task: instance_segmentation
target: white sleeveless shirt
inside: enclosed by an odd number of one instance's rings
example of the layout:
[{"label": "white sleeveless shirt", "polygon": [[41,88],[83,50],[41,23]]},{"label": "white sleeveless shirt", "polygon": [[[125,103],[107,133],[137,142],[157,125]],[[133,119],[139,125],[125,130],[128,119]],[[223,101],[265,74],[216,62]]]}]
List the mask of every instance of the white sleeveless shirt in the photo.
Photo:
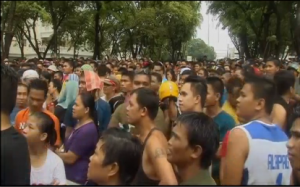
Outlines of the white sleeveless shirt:
[{"label": "white sleeveless shirt", "polygon": [[282,129],[278,126],[274,124],[266,124],[260,121],[253,121],[243,125],[235,127],[241,129],[246,133],[249,143],[249,151],[247,159],[244,165],[244,171],[243,176],[242,185],[290,185],[290,177],[292,172],[292,168],[289,161],[288,157],[286,143],[287,145],[288,138]]}]

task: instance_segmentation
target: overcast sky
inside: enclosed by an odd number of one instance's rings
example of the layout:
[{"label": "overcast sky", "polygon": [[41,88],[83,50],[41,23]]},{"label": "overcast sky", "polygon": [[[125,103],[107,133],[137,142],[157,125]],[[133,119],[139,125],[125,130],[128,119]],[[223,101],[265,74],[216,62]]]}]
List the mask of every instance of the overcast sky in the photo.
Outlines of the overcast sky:
[{"label": "overcast sky", "polygon": [[228,33],[227,29],[224,30],[221,28],[222,26],[217,27],[217,26],[219,22],[217,18],[210,14],[206,14],[207,12],[208,6],[206,1],[202,1],[201,6],[201,12],[203,19],[201,26],[197,30],[196,38],[200,38],[207,44],[214,47],[216,54],[221,53],[223,54],[227,52],[227,47],[229,44],[229,47],[233,47],[233,45],[228,34]]}]

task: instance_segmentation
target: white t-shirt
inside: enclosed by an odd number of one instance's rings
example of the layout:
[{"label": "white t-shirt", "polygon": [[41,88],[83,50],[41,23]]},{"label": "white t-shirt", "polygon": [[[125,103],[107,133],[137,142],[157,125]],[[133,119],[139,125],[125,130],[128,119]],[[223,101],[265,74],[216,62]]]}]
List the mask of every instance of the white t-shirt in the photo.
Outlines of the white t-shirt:
[{"label": "white t-shirt", "polygon": [[48,149],[46,161],[43,166],[42,166],[38,168],[31,167],[31,172],[30,181],[31,185],[51,185],[54,181],[55,180],[59,182],[59,185],[66,185],[66,177],[64,165],[62,159],[50,150]]}]

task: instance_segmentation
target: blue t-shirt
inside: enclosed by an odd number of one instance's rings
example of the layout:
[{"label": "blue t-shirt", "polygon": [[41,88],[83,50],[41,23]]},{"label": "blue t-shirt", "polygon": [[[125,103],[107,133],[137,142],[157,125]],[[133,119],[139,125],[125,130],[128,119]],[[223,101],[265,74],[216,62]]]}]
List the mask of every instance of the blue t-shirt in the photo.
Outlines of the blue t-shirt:
[{"label": "blue t-shirt", "polygon": [[22,110],[23,109],[21,109],[16,106],[15,106],[11,114],[10,115],[10,123],[13,125],[15,125],[15,118],[18,112]]},{"label": "blue t-shirt", "polygon": [[225,102],[226,102],[228,93],[227,94],[227,90],[225,87],[224,90],[221,100],[221,105],[222,107]]},{"label": "blue t-shirt", "polygon": [[[111,111],[110,106],[107,102],[100,98],[95,102],[95,106],[97,114],[97,124],[99,128],[99,131],[100,133],[104,131],[107,127],[110,121],[111,115]],[[73,118],[72,114],[73,106],[75,103],[75,101],[71,103],[67,109],[64,119],[64,123],[66,126],[74,128],[77,123],[77,120]]]}]

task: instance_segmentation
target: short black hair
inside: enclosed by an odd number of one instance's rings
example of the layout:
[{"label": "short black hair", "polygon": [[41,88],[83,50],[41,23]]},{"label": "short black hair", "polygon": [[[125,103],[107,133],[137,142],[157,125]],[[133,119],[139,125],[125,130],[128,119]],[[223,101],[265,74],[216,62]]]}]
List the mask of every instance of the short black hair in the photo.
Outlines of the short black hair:
[{"label": "short black hair", "polygon": [[38,127],[41,133],[47,133],[47,138],[45,142],[46,143],[50,143],[51,146],[54,146],[57,138],[57,135],[55,129],[55,123],[51,117],[47,114],[43,112],[37,112],[32,115],[37,118],[40,121],[36,124],[38,124]]},{"label": "short black hair", "polygon": [[151,83],[151,75],[150,74],[145,72],[146,71],[141,71],[136,73],[135,72],[134,78],[137,76],[142,76],[140,75],[147,76],[149,80],[149,83]]},{"label": "short black hair", "polygon": [[216,154],[219,147],[220,138],[219,134],[219,130],[217,125],[212,118],[201,112],[202,113],[196,112],[185,112],[178,116],[176,120],[176,124],[179,125],[183,125],[187,128],[187,133],[188,143],[190,147],[199,146],[202,148],[202,154],[200,157],[200,167],[204,169],[208,169],[212,162],[212,161]]},{"label": "short black hair", "polygon": [[186,83],[190,83],[191,84],[191,88],[195,96],[196,95],[200,95],[201,99],[201,107],[204,107],[206,99],[207,93],[207,86],[206,81],[205,79],[200,77],[196,75],[190,75],[185,79],[184,84]]},{"label": "short black hair", "polygon": [[256,99],[264,99],[265,101],[265,110],[267,114],[271,114],[274,102],[274,93],[276,93],[276,87],[274,82],[263,76],[253,75],[249,75],[245,77],[245,84],[250,84],[252,88],[254,97]]},{"label": "short black hair", "polygon": [[55,71],[53,75],[57,74],[61,77],[63,78],[63,72],[61,71],[57,71],[56,73]]},{"label": "short black hair", "polygon": [[240,78],[236,76],[234,76],[230,78],[229,79],[226,85],[226,89],[229,94],[233,94],[234,90],[234,88],[238,88],[242,89],[243,85],[244,85],[244,81]]},{"label": "short black hair", "polygon": [[76,66],[76,63],[75,62],[71,60],[65,59],[63,63],[68,63],[71,68],[72,66],[73,70]]},{"label": "short black hair", "polygon": [[[6,65],[2,64],[1,65],[1,112],[7,115],[10,115],[14,107],[16,102],[17,91],[18,79],[19,81],[18,75],[12,68]],[[10,92],[9,93],[9,94],[6,93]]]},{"label": "short black hair", "polygon": [[162,78],[161,74],[160,74],[156,72],[152,72],[151,75],[152,76],[156,77],[157,81],[161,83],[162,82]]},{"label": "short black hair", "polygon": [[57,92],[58,90],[59,94],[62,88],[62,82],[61,81],[56,79],[52,79],[51,82],[53,83],[53,87],[57,88]]},{"label": "short black hair", "polygon": [[138,138],[132,135],[128,132],[126,132],[116,127],[108,129],[104,131],[100,139],[103,141],[103,151],[105,154],[104,159],[102,165],[105,166],[116,162],[118,164],[119,168],[120,185],[130,185],[134,179],[139,168],[142,156],[142,145]]},{"label": "short black hair", "polygon": [[99,67],[98,65],[97,72],[100,77],[106,76],[110,71],[108,70],[110,69],[105,66],[107,65],[101,64]]},{"label": "short black hair", "polygon": [[137,102],[140,107],[143,108],[145,107],[147,109],[148,113],[150,119],[153,120],[156,118],[158,112],[159,106],[159,98],[157,94],[152,90],[147,88],[142,87],[132,91],[131,95],[136,94],[137,96]]},{"label": "short black hair", "polygon": [[49,83],[51,81],[51,77],[52,78],[50,73],[46,71],[42,71],[44,72],[41,72],[41,76],[43,76]]},{"label": "short black hair", "polygon": [[129,71],[125,70],[127,71],[122,72],[121,76],[123,77],[124,76],[130,77],[129,78],[132,83],[134,78],[135,73],[133,71]]},{"label": "short black hair", "polygon": [[277,72],[276,72],[273,79],[275,83],[277,89],[277,93],[280,97],[281,96],[283,95],[289,91],[291,87],[294,87],[295,82],[295,78],[292,72],[287,70],[281,70]]},{"label": "short black hair", "polygon": [[266,62],[270,61],[273,62],[276,67],[280,67],[281,66],[281,62],[276,58],[272,57],[269,57]]},{"label": "short black hair", "polygon": [[28,87],[28,94],[29,94],[31,89],[34,89],[44,91],[44,95],[46,99],[48,91],[48,86],[46,82],[40,79],[33,79],[30,83]]},{"label": "short black hair", "polygon": [[221,104],[224,91],[224,84],[222,80],[218,77],[207,77],[206,80],[207,80],[207,84],[211,85],[215,93],[219,93],[220,95],[219,102],[220,106]]},{"label": "short black hair", "polygon": [[119,67],[121,68],[118,68],[118,73],[119,71],[122,75],[123,73],[129,71],[125,68],[123,67]]}]

